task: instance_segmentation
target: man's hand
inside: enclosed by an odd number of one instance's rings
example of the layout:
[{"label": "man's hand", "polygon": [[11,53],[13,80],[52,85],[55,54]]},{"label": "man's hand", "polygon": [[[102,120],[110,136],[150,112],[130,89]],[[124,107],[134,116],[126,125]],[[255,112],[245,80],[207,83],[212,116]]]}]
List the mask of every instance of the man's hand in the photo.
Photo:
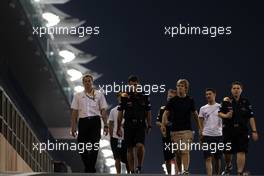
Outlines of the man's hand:
[{"label": "man's hand", "polygon": [[151,125],[148,125],[146,130],[146,134],[150,134],[152,126],[151,128]]},{"label": "man's hand", "polygon": [[111,128],[109,128],[109,133],[110,137],[113,137],[113,129]]},{"label": "man's hand", "polygon": [[76,127],[73,127],[70,132],[70,135],[74,137],[74,139],[77,135]]},{"label": "man's hand", "polygon": [[165,136],[166,138],[166,129],[165,125],[162,124],[160,130],[161,128],[161,132],[164,138]]},{"label": "man's hand", "polygon": [[257,132],[252,132],[252,137],[253,141],[257,141],[259,139],[258,134]]},{"label": "man's hand", "polygon": [[218,115],[220,117],[226,119],[231,119],[233,115],[233,111],[230,111],[226,113],[219,112]]},{"label": "man's hand", "polygon": [[117,136],[122,137],[122,131],[120,127],[118,128],[117,129],[117,133],[116,131]]},{"label": "man's hand", "polygon": [[159,129],[161,126],[161,122],[157,121],[156,124]]},{"label": "man's hand", "polygon": [[228,111],[230,112],[226,113],[226,118],[227,118],[231,119],[233,115],[233,111]]},{"label": "man's hand", "polygon": [[104,135],[107,136],[108,134],[109,129],[107,125],[105,125],[104,128]]},{"label": "man's hand", "polygon": [[162,136],[164,131],[162,130],[164,130],[163,127],[162,122],[159,127],[160,131],[162,134]]},{"label": "man's hand", "polygon": [[104,123],[104,127],[103,132],[106,137],[108,134],[109,129],[107,128],[109,128],[107,124],[108,115],[106,109],[102,108],[104,109],[101,109],[101,118],[102,118]]},{"label": "man's hand", "polygon": [[77,135],[77,130],[76,130],[78,115],[78,110],[72,109],[71,124],[71,128],[70,135],[74,137],[74,139]]}]

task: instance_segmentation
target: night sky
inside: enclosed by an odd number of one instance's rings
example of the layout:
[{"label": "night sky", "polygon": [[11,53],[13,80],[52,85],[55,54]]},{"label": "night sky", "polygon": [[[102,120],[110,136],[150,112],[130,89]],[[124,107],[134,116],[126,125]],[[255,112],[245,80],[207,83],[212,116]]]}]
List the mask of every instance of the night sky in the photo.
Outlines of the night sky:
[{"label": "night sky", "polygon": [[[210,1],[201,3],[196,1],[185,3],[177,1],[161,1],[156,2],[137,0],[132,1],[110,0],[106,1],[92,0],[72,0],[66,4],[55,6],[72,16],[86,21],[85,26],[100,26],[100,34],[75,47],[99,57],[85,66],[104,75],[94,83],[97,84],[111,84],[115,82],[126,82],[129,75],[134,74],[138,75],[142,83],[155,84],[165,84],[167,88],[175,88],[176,82],[179,78],[185,78],[189,80],[191,85],[190,94],[195,100],[197,109],[205,104],[204,91],[205,87],[214,87],[217,91],[217,101],[221,100],[223,96],[229,95],[231,81],[240,80],[245,86],[244,96],[248,97],[254,108],[257,119],[258,131],[264,132],[264,121],[261,113],[263,84],[261,76],[263,72],[263,65],[261,59],[263,59],[263,20],[262,6],[254,1],[249,4],[237,1],[216,2]],[[208,36],[177,36],[173,38],[164,35],[164,26],[178,26],[179,24],[195,26],[232,26],[232,34],[212,38]],[[161,136],[157,128],[153,128],[152,133],[146,139],[146,155],[143,170],[148,173],[162,173],[161,164],[163,160],[161,142]],[[263,154],[260,154],[264,146],[263,138],[254,144],[251,140],[247,168],[254,173],[264,173],[263,163],[255,161],[262,161]],[[191,152],[190,173],[204,172],[203,156],[201,152]],[[165,104],[165,94],[151,94],[153,122],[161,105]],[[106,96],[109,104],[115,105],[115,99],[113,94]]]}]

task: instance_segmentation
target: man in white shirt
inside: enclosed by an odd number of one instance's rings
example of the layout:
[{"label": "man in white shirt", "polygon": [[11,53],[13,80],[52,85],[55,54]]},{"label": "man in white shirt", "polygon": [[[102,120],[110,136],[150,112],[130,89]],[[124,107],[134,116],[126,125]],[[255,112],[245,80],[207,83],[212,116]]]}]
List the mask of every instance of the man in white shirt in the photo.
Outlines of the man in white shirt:
[{"label": "man in white shirt", "polygon": [[[114,157],[115,161],[115,165],[117,173],[120,174],[121,172],[121,162],[125,163],[126,165],[127,173],[129,173],[129,171],[127,159],[127,149],[126,144],[124,140],[124,135],[123,130],[124,132],[123,127],[122,128],[121,126],[122,134],[123,135],[119,137],[116,133],[117,133],[118,117],[118,109],[117,111],[118,106],[118,105],[112,109],[111,110],[110,112],[108,122],[109,120],[109,132],[111,139],[110,138],[111,147]],[[121,102],[121,92],[117,94],[118,104]],[[124,122],[124,118],[122,124],[122,125],[123,126]]]},{"label": "man in white shirt", "polygon": [[[108,134],[107,117],[107,103],[103,93],[93,88],[93,78],[90,74],[85,74],[82,79],[85,90],[82,92],[75,94],[71,105],[72,110],[71,127],[71,133],[74,138],[77,134],[76,131],[77,125],[77,121],[79,118],[78,125],[78,134],[77,138],[78,144],[84,144],[86,150],[82,153],[80,153],[83,162],[85,167],[85,172],[94,173],[96,172],[95,166],[97,158],[99,147],[99,143],[101,136],[101,118],[103,119],[104,125],[104,132],[106,136]],[[86,149],[88,145],[89,150]]]},{"label": "man in white shirt", "polygon": [[[208,146],[211,146],[214,142],[217,147],[219,145],[218,144],[222,142],[222,121],[220,117],[218,116],[218,112],[220,108],[220,104],[216,103],[215,99],[216,97],[216,92],[215,90],[211,88],[207,88],[205,92],[208,103],[200,108],[199,116],[200,122],[200,124],[202,128],[202,142],[208,144]],[[222,151],[218,150],[216,146],[216,148],[214,151],[209,149],[204,151],[205,162],[206,166],[206,171],[208,176],[212,176],[213,172],[212,165],[212,161],[214,157],[215,160],[215,170],[217,175],[220,175],[221,171],[221,161]]]}]

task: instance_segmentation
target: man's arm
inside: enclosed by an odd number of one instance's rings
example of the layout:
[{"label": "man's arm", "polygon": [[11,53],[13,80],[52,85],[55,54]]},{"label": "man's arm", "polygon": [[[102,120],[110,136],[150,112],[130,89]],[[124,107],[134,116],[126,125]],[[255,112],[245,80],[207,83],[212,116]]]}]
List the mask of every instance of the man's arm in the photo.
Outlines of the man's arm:
[{"label": "man's arm", "polygon": [[149,134],[151,130],[152,126],[152,124],[151,126],[152,123],[151,119],[152,121],[151,116],[151,111],[149,110],[150,111],[146,111],[146,115],[147,127],[146,133]]},{"label": "man's arm", "polygon": [[254,141],[257,141],[258,139],[258,135],[256,125],[255,119],[256,118],[252,117],[250,119],[250,125],[252,132],[252,137]]},{"label": "man's arm", "polygon": [[198,116],[198,112],[196,110],[192,112],[192,116],[193,116],[195,122],[198,129],[198,133],[200,141],[202,140],[202,133],[203,127],[203,123],[201,123]]},{"label": "man's arm", "polygon": [[196,110],[192,112],[192,117],[193,115],[194,120],[199,131],[200,133],[202,129],[201,127],[200,124],[198,117],[198,112]]},{"label": "man's arm", "polygon": [[152,124],[151,117],[151,111],[147,111],[146,114],[146,118],[148,127],[151,127],[151,122]]},{"label": "man's arm", "polygon": [[111,138],[113,135],[114,121],[109,120],[109,132]]},{"label": "man's arm", "polygon": [[103,95],[105,94],[100,94],[99,103],[99,107],[101,114],[104,125],[104,129],[107,136],[108,130],[107,120],[108,118],[107,109],[108,107],[105,96]]},{"label": "man's arm", "polygon": [[259,140],[258,139],[258,135],[257,130],[256,123],[253,110],[252,106],[248,100],[247,99],[247,104],[249,116],[249,121],[252,132],[252,139],[255,141]]},{"label": "man's arm", "polygon": [[118,112],[118,117],[117,130],[117,135],[121,137],[122,135],[121,128],[123,117],[123,112],[124,111],[120,110]]},{"label": "man's arm", "polygon": [[161,125],[164,126],[166,126],[168,123],[168,118],[170,114],[171,113],[167,110],[165,110],[162,116],[162,121]]},{"label": "man's arm", "polygon": [[204,117],[200,116],[199,117],[198,119],[200,127],[199,134],[199,138],[200,142],[204,141],[202,140],[203,138],[203,134],[202,134],[204,127]]},{"label": "man's arm", "polygon": [[119,137],[123,136],[122,135],[122,133],[121,129],[123,117],[125,115],[123,115],[126,109],[126,105],[128,100],[128,94],[126,93],[122,93],[121,96],[121,101],[117,109],[118,110],[117,125],[117,132],[116,132]]},{"label": "man's arm", "polygon": [[150,98],[149,96],[145,96],[145,100],[144,98],[145,102],[145,116],[147,123],[147,131],[148,129],[147,134],[151,128],[152,123],[151,112],[151,105]]},{"label": "man's arm", "polygon": [[156,125],[159,129],[161,127],[162,123],[162,118],[160,113],[160,111],[156,120]]},{"label": "man's arm", "polygon": [[71,122],[71,134],[74,138],[76,135],[76,130],[78,115],[78,110],[72,109]]},{"label": "man's arm", "polygon": [[226,113],[220,112],[219,111],[218,116],[224,119],[229,118],[233,117],[232,116],[232,112],[231,111]]},{"label": "man's arm", "polygon": [[161,129],[161,132],[165,138],[166,135],[166,126],[168,123],[168,118],[170,114],[171,113],[167,110],[165,110],[162,116],[162,121],[160,129]]},{"label": "man's arm", "polygon": [[121,126],[123,118],[123,111],[118,111],[118,122],[117,127],[118,129],[122,127]]},{"label": "man's arm", "polygon": [[156,122],[157,127],[161,128],[159,127],[161,127],[161,122],[157,121]]},{"label": "man's arm", "polygon": [[110,137],[114,136],[113,135],[114,122],[114,118],[113,109],[112,109],[109,114],[108,120],[108,124]]},{"label": "man's arm", "polygon": [[107,116],[108,118],[107,113],[106,109],[101,109],[101,113],[104,124],[104,126],[107,126]]},{"label": "man's arm", "polygon": [[228,106],[233,106],[229,103],[232,103],[229,101],[231,101],[229,97],[224,97],[222,102],[221,105],[220,109],[218,113],[218,116],[224,119],[232,118],[233,112],[229,110]]},{"label": "man's arm", "polygon": [[203,131],[204,125],[204,115],[203,108],[200,108],[198,117],[199,125],[201,129],[201,131]]},{"label": "man's arm", "polygon": [[162,106],[159,111],[156,119],[156,124],[158,128],[160,128],[162,124],[162,116],[165,110],[165,106]]},{"label": "man's arm", "polygon": [[199,122],[201,130],[202,132],[204,128],[204,127],[203,123],[204,125],[204,118],[203,117],[199,117]]},{"label": "man's arm", "polygon": [[104,125],[104,130],[106,136],[108,134],[108,130],[107,119],[108,118],[106,109],[102,108],[104,109],[101,109],[101,113]]},{"label": "man's arm", "polygon": [[252,132],[253,131],[257,131],[256,127],[255,118],[253,117],[250,118],[250,124]]}]

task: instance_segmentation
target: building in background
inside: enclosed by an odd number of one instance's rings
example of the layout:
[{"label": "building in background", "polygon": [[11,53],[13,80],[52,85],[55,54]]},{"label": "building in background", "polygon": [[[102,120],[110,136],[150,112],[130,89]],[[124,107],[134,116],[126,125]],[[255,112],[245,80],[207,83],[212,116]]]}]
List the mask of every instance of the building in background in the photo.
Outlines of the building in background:
[{"label": "building in background", "polygon": [[[69,143],[77,141],[69,136],[70,126],[70,102],[74,92],[78,92],[83,90],[81,79],[82,75],[86,73],[92,74],[96,80],[103,75],[83,66],[97,58],[72,46],[77,45],[87,40],[91,37],[87,35],[81,37],[76,34],[68,34],[46,33],[40,36],[40,31],[35,32],[42,27],[48,28],[63,27],[64,29],[77,28],[84,25],[85,21],[81,21],[66,14],[56,8],[53,4],[63,4],[69,0],[9,0],[0,2],[1,10],[1,15],[3,15],[3,25],[1,25],[1,37],[2,41],[0,61],[0,172],[12,171],[25,172],[80,172],[83,170],[80,158],[77,152],[73,151],[51,151],[46,150],[42,152],[36,151],[33,144],[40,143],[47,143],[47,141]],[[114,162],[108,137],[104,137],[100,143],[100,151],[98,159],[98,172],[114,172]]]}]

